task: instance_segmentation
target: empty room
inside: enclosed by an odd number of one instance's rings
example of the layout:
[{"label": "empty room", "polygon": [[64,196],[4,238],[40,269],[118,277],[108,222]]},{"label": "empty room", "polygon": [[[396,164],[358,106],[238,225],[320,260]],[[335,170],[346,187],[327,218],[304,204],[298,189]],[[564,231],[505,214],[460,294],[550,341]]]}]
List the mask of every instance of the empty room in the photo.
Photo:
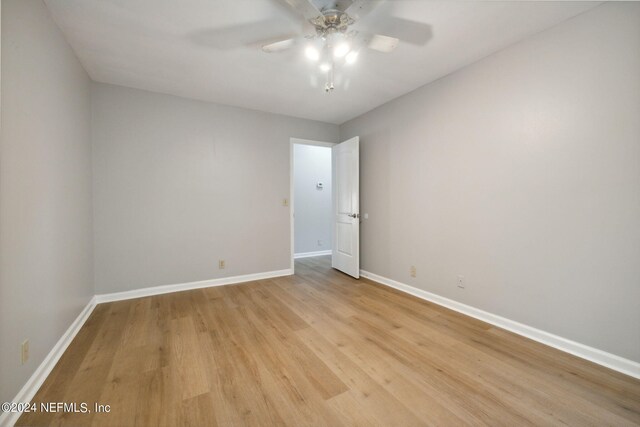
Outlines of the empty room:
[{"label": "empty room", "polygon": [[0,160],[0,426],[634,426],[640,426],[640,1],[276,0],[1,0]]}]

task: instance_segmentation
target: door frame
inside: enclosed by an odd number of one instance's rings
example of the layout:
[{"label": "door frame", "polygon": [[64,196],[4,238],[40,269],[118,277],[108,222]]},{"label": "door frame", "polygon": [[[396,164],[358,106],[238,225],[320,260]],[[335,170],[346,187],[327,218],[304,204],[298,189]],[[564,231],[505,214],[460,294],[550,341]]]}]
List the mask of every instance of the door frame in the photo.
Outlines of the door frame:
[{"label": "door frame", "polygon": [[291,137],[290,140],[289,154],[290,160],[290,169],[289,173],[290,177],[289,202],[290,239],[290,268],[293,275],[295,272],[295,262],[294,255],[295,257],[294,242],[295,233],[294,220],[294,209],[295,205],[294,194],[294,145],[308,145],[326,147],[333,147],[338,143],[310,140]]}]

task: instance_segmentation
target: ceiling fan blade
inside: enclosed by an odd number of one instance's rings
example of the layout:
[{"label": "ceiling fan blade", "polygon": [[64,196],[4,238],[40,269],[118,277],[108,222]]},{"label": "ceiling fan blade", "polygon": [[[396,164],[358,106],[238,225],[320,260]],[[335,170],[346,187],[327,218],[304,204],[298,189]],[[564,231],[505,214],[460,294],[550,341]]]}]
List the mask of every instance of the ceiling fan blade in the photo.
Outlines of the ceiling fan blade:
[{"label": "ceiling fan blade", "polygon": [[247,47],[255,48],[267,44],[295,37],[299,32],[295,26],[286,20],[272,20],[259,21],[219,28],[204,28],[188,34],[189,39],[197,45],[220,50],[229,50]]},{"label": "ceiling fan blade", "polygon": [[425,23],[389,16],[384,19],[376,26],[376,30],[390,37],[395,37],[404,42],[419,46],[425,45],[432,37],[431,25]]},{"label": "ceiling fan blade", "polygon": [[[357,21],[372,11],[376,7],[380,4],[381,0],[338,0],[337,4],[339,9],[343,4],[347,7],[344,9],[340,9],[347,13],[350,17]],[[350,3],[348,5],[345,3]]]},{"label": "ceiling fan blade", "polygon": [[295,39],[291,38],[282,40],[263,45],[261,47],[264,52],[269,53],[273,53],[282,51],[291,48],[295,43]]},{"label": "ceiling fan blade", "polygon": [[335,0],[331,8],[334,8],[343,12],[344,12],[353,4],[354,0]]},{"label": "ceiling fan blade", "polygon": [[388,53],[393,51],[397,46],[399,42],[399,39],[383,35],[375,34],[358,33],[357,39],[359,44],[368,48],[374,50],[384,53]]},{"label": "ceiling fan blade", "polygon": [[309,0],[281,0],[284,2],[290,7],[303,16],[308,22],[322,15],[321,11]]}]

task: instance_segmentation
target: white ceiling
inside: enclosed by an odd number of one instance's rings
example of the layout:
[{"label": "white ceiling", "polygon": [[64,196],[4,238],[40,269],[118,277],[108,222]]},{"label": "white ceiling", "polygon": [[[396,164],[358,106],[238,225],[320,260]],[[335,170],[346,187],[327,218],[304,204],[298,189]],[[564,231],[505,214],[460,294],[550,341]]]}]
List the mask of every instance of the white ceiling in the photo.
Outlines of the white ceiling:
[{"label": "white ceiling", "polygon": [[293,34],[303,35],[302,19],[286,7],[283,0],[45,0],[51,13],[93,80],[219,103],[339,124],[533,34],[557,24],[599,4],[579,1],[505,2],[393,0],[384,2],[357,24],[359,28],[388,35],[401,35],[410,42],[402,42],[394,52],[387,54],[371,51],[362,53],[357,62],[336,75],[336,90],[331,94],[323,93],[324,77],[304,58],[302,44],[287,52],[268,54],[261,52],[259,42]]}]

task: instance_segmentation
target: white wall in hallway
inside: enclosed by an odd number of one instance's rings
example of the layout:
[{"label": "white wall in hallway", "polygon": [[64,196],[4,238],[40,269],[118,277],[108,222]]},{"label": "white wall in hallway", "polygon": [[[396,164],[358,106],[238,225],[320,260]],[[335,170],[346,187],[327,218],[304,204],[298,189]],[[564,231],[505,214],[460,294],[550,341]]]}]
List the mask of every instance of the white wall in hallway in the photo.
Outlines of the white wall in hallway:
[{"label": "white wall in hallway", "polygon": [[[327,147],[302,144],[294,144],[294,210],[295,214],[294,227],[295,240],[294,245],[296,254],[332,250],[332,233],[331,210],[332,203],[331,162],[331,148]],[[324,187],[320,190],[317,185],[320,181]]]}]

